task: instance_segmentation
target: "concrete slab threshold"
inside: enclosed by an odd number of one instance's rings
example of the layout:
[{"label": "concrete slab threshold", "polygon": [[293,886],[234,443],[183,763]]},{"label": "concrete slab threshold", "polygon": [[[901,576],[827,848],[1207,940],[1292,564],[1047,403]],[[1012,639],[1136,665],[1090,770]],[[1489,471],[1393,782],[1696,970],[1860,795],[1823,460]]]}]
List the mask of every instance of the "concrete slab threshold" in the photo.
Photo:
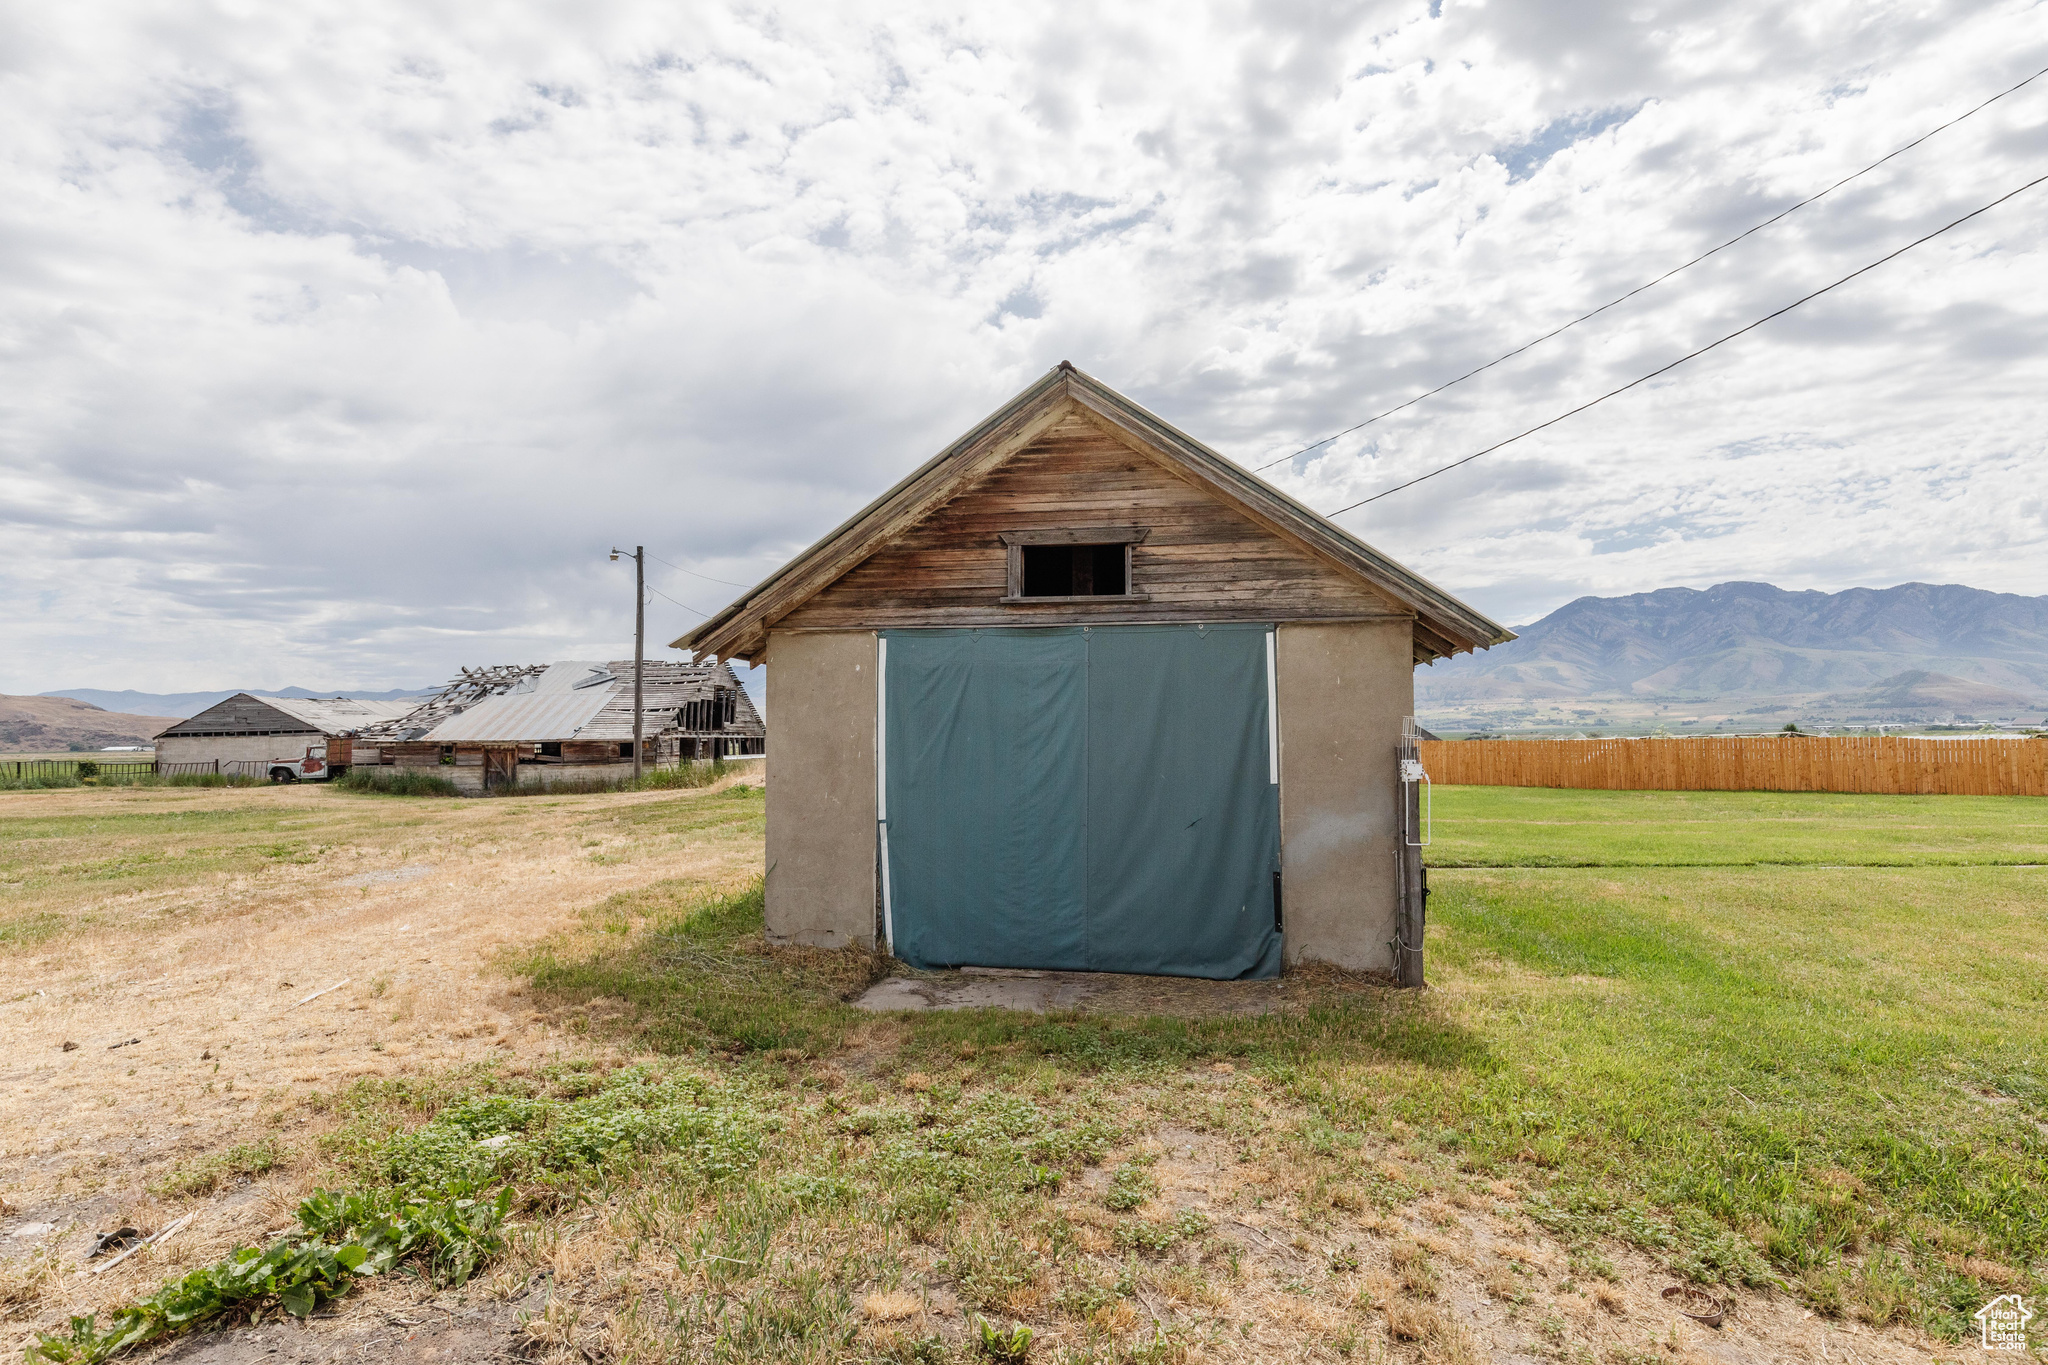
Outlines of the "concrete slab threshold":
[{"label": "concrete slab threshold", "polygon": [[875,985],[853,1002],[856,1008],[874,1011],[911,1011],[998,1008],[1037,1013],[1076,1008],[1105,989],[1105,983],[1097,974],[1003,970],[971,967],[929,978],[890,978]]},{"label": "concrete slab threshold", "polygon": [[854,1000],[855,1007],[874,1012],[948,1010],[992,1008],[1034,1013],[1069,1011],[1132,1015],[1159,1014],[1194,1016],[1261,1014],[1289,1008],[1290,986],[1288,980],[1231,981],[1102,973],[966,967],[954,970],[887,978]]}]

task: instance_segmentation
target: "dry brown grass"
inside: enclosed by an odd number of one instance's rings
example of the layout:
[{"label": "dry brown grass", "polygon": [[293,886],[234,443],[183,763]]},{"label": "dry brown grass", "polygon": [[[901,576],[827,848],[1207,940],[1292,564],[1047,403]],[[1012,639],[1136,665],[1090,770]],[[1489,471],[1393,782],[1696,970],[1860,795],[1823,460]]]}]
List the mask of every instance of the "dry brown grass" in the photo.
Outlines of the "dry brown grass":
[{"label": "dry brown grass", "polygon": [[39,1301],[60,1272],[57,1258],[49,1251],[40,1249],[29,1254],[0,1260],[0,1322],[23,1316]]},{"label": "dry brown grass", "polygon": [[1403,1298],[1396,1297],[1385,1304],[1382,1310],[1390,1333],[1396,1340],[1414,1342],[1431,1341],[1442,1328],[1442,1319],[1434,1307]]},{"label": "dry brown grass", "polygon": [[1512,1303],[1520,1302],[1524,1295],[1523,1282],[1510,1270],[1503,1266],[1497,1266],[1487,1272],[1483,1284],[1488,1294],[1496,1300]]},{"label": "dry brown grass", "polygon": [[922,1310],[924,1301],[917,1295],[898,1290],[867,1295],[862,1301],[862,1311],[873,1321],[886,1323],[902,1321],[917,1316]]}]

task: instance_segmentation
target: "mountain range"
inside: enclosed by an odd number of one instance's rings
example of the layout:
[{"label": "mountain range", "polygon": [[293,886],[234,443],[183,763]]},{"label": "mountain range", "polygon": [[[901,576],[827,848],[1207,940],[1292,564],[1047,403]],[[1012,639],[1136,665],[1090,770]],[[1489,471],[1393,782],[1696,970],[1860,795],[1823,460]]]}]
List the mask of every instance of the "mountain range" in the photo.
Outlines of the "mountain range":
[{"label": "mountain range", "polygon": [[[1913,583],[1882,589],[1788,591],[1765,583],[1730,582],[1706,589],[1671,588],[1611,598],[1581,597],[1518,631],[1519,638],[1502,646],[1416,671],[1416,710],[1441,719],[1531,718],[1531,709],[1588,724],[1598,712],[1677,718],[1683,710],[1732,718],[1776,714],[1878,720],[2002,719],[2048,711],[2048,596],[2032,597],[1954,585]],[[235,693],[231,690],[168,694],[77,688],[42,693],[45,699],[73,699],[115,714],[18,715],[16,745],[45,743],[71,731],[100,743],[127,742],[147,718],[185,718]],[[370,700],[430,695],[434,687],[344,693]],[[250,692],[255,696],[307,697],[337,694],[294,687]]]},{"label": "mountain range", "polygon": [[352,689],[335,689],[316,691],[294,686],[279,690],[245,689],[159,694],[130,690],[112,690],[85,688],[51,690],[38,695],[43,697],[75,699],[109,711],[155,716],[187,718],[223,700],[243,692],[258,697],[304,698],[344,696],[364,700],[384,700],[430,695],[441,690],[437,687],[367,691]]},{"label": "mountain range", "polygon": [[1833,711],[2008,715],[2048,706],[2048,598],[1999,593],[1958,585],[1911,583],[1884,589],[1789,591],[1764,583],[1732,582],[1703,590],[1671,588],[1613,598],[1581,597],[1527,627],[1509,644],[1417,671],[1417,709],[1586,699],[1724,701],[1798,698]]}]

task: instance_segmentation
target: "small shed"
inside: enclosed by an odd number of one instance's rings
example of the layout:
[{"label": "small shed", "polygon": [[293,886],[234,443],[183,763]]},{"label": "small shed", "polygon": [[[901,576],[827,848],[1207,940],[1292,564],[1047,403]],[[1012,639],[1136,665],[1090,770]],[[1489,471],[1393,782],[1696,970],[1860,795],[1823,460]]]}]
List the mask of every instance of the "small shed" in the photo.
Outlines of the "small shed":
[{"label": "small shed", "polygon": [[1400,759],[1413,702],[1413,666],[1514,638],[1498,624],[1065,362],[682,641],[697,656],[764,662],[778,733],[767,796],[767,928],[772,939],[824,946],[882,943],[911,965],[1100,970],[1229,978],[1271,975],[1284,964],[1318,960],[1420,981],[1421,873]]},{"label": "small shed", "polygon": [[[579,661],[466,669],[441,692],[401,717],[359,735],[357,764],[429,770],[471,793],[511,784],[550,786],[609,782],[631,774],[634,760],[633,661]],[[644,662],[641,686],[643,765],[652,766],[765,753],[766,726],[727,663]]]},{"label": "small shed", "polygon": [[260,697],[241,692],[169,727],[154,738],[158,771],[166,773],[213,772],[272,778],[276,780],[320,779],[345,773],[353,761],[353,740],[362,728],[397,718],[419,705],[416,700]]}]

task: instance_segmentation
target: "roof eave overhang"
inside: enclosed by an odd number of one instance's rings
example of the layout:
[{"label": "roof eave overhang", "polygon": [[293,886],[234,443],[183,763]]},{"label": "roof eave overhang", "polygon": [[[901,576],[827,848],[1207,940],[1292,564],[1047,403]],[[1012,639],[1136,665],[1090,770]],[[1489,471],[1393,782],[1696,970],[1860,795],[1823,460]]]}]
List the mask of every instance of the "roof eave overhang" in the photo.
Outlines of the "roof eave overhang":
[{"label": "roof eave overhang", "polygon": [[935,505],[977,474],[991,451],[1002,452],[1028,441],[1041,421],[1054,415],[1067,393],[1068,372],[1055,368],[956,441],[947,446],[766,579],[692,631],[673,642],[671,647],[690,650],[694,657],[749,657],[760,648],[767,625],[831,582],[886,540],[894,525],[921,505]]},{"label": "roof eave overhang", "polygon": [[1418,663],[1507,642],[1516,636],[1422,577],[1396,563],[1340,527],[1088,375],[1062,363],[784,566],[671,646],[707,656],[750,658],[765,646],[767,629],[910,524],[1032,439],[1072,401],[1144,454],[1167,453],[1176,469],[1279,534],[1358,577],[1416,615],[1415,654]]},{"label": "roof eave overhang", "polygon": [[1072,396],[1100,419],[1152,446],[1173,452],[1184,472],[1195,476],[1210,489],[1280,534],[1368,582],[1371,586],[1417,614],[1419,649],[1427,641],[1438,656],[1489,647],[1515,638],[1513,633],[1479,613],[1433,583],[1396,562],[1285,493],[1091,377],[1075,371]]}]

